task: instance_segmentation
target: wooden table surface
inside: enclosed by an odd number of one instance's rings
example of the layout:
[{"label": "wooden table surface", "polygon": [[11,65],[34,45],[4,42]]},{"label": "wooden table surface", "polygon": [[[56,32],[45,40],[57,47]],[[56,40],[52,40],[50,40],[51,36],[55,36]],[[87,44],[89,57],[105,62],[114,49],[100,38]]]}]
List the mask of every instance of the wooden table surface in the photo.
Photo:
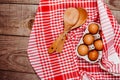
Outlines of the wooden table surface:
[{"label": "wooden table surface", "polygon": [[[39,0],[0,0],[0,80],[39,80],[39,79],[35,73],[32,67],[31,66],[27,56],[27,49],[28,41],[33,22],[37,7],[38,7]],[[120,0],[105,0],[109,7],[112,11],[114,15],[120,24]]]}]

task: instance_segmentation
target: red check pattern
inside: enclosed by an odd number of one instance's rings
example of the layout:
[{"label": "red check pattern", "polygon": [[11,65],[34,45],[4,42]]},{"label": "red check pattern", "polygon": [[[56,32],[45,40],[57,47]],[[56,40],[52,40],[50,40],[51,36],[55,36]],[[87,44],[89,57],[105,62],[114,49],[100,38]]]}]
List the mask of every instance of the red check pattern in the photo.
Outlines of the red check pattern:
[{"label": "red check pattern", "polygon": [[[29,59],[33,67],[40,79],[47,80],[119,80],[120,78],[120,77],[115,77],[107,72],[105,72],[110,70],[110,66],[106,71],[102,70],[98,63],[92,64],[89,63],[84,60],[77,57],[75,51],[76,46],[81,38],[83,33],[86,28],[86,27],[90,22],[94,22],[101,23],[100,18],[97,2],[100,0],[93,0],[49,0],[41,0],[39,4],[34,23],[30,37],[28,48],[28,53]],[[86,9],[88,13],[88,18],[85,24],[78,28],[72,31],[68,34],[68,38],[64,46],[64,49],[62,53],[58,54],[59,53],[48,54],[47,48],[48,50],[48,48],[51,44],[58,36],[63,30],[63,15],[65,10],[70,7],[81,7]],[[104,7],[105,8],[107,9],[107,14],[111,22],[114,33],[115,34],[114,39],[115,42],[114,47],[116,50],[119,56],[120,56],[120,39],[119,41],[120,33],[120,27],[117,23],[115,19],[105,4]],[[106,65],[103,65],[107,63],[109,64],[109,62],[107,58],[105,58],[106,56],[108,57],[107,51],[108,51],[107,47],[105,47],[103,55],[102,64],[106,69]],[[104,46],[108,45],[109,43],[106,42],[106,39],[105,34],[102,34],[103,40],[104,42]],[[111,70],[114,72],[117,72],[113,70]],[[105,62],[103,62],[104,59]]]},{"label": "red check pattern", "polygon": [[[120,44],[118,44],[120,41],[119,39],[120,35],[119,36],[120,30],[119,31],[120,26],[115,19],[106,5],[105,6],[101,0],[99,0],[98,2],[97,0],[100,17],[100,20],[102,28],[103,36],[104,49],[105,48],[103,52],[103,57],[101,63],[101,65],[103,65],[105,70],[115,75],[116,74],[120,76],[120,67],[119,69],[120,65],[120,58],[118,55],[120,54],[119,49],[120,49],[119,45],[120,47]],[[114,59],[110,59],[111,56],[114,56]],[[115,61],[115,59],[118,57],[118,60]],[[119,63],[115,63],[118,61]],[[117,57],[115,57],[116,55]]]}]

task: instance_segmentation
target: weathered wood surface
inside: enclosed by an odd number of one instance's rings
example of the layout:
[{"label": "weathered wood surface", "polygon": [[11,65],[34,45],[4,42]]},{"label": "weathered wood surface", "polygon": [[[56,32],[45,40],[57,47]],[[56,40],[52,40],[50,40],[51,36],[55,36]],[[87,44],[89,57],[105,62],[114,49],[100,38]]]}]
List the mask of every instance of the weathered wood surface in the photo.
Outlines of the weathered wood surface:
[{"label": "weathered wood surface", "polygon": [[[40,0],[0,0],[0,3],[3,4],[29,4],[38,5]],[[120,1],[118,0],[104,0],[105,3],[106,1],[107,5],[108,3],[111,8],[112,9],[116,9],[120,10]]]},{"label": "weathered wood surface", "polygon": [[17,71],[22,72],[27,72],[34,73],[34,72],[29,62],[27,54],[27,49],[28,39],[27,37],[23,37],[9,36],[0,36],[0,69],[5,70]]},{"label": "weathered wood surface", "polygon": [[115,17],[116,18],[118,23],[120,24],[120,11],[114,11],[113,9],[112,13]]},{"label": "weathered wood surface", "polygon": [[[29,36],[31,27],[29,24],[32,24],[36,11],[38,5],[26,5],[18,4],[20,5],[14,4],[1,4],[0,7],[0,34],[11,35],[18,35],[25,36]],[[116,0],[106,0],[106,4],[107,3],[112,6],[109,6],[112,11],[114,15],[118,21],[120,23],[119,19],[120,20],[119,12],[120,14],[120,1]],[[10,1],[11,3],[14,2],[18,2],[17,0],[14,0]],[[30,1],[26,0],[25,1],[26,2],[31,2],[31,0]],[[6,1],[8,0],[4,0]],[[23,0],[22,1],[24,2]]]},{"label": "weathered wood surface", "polygon": [[33,5],[37,4],[35,5],[39,4],[39,0],[0,0],[1,5],[2,4],[6,4],[4,3],[9,4],[31,4],[29,5],[33,4]]},{"label": "weathered wood surface", "polygon": [[[27,56],[27,50],[28,40],[31,29],[32,24],[36,11],[39,1],[40,0],[0,0],[0,80],[39,80],[35,74],[35,73],[31,66]],[[108,5],[111,10],[118,21],[120,24],[120,0],[104,0]],[[22,37],[23,36],[25,37]],[[14,72],[11,72],[12,71]]]},{"label": "weathered wood surface", "polygon": [[31,27],[29,25],[30,23],[29,22],[34,19],[34,17],[36,13],[37,5],[24,5],[18,4],[20,5],[14,4],[0,4],[0,34],[14,35],[29,36]]},{"label": "weathered wood surface", "polygon": [[104,0],[108,5],[111,10],[120,10],[120,0]]},{"label": "weathered wood surface", "polygon": [[[5,4],[3,3],[10,4],[16,3],[19,4],[37,4],[35,5],[39,4],[39,1],[41,0],[0,0],[0,4],[1,3]],[[119,9],[120,11],[120,1],[118,0],[104,0],[106,3],[110,5]]]},{"label": "weathered wood surface", "polygon": [[0,71],[0,80],[40,80],[36,74],[32,74],[24,73],[17,72],[5,71]]}]

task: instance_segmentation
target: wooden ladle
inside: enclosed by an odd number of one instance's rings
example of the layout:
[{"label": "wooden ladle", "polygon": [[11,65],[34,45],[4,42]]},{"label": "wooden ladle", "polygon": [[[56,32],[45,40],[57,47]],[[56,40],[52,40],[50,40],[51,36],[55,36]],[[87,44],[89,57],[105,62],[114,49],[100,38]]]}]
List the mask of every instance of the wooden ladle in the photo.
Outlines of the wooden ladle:
[{"label": "wooden ladle", "polygon": [[[67,32],[64,34],[66,34],[70,31],[81,26],[83,24],[84,24],[88,16],[87,11],[85,9],[81,8],[77,8],[77,9],[79,12],[79,18],[76,24],[69,29],[67,29],[63,32]],[[57,52],[61,52],[62,51],[65,40],[64,36],[65,37],[63,34],[63,39],[60,40],[58,44],[58,46],[56,50]]]},{"label": "wooden ladle", "polygon": [[[52,53],[57,49],[58,43],[60,43],[61,40],[64,41],[65,41],[65,38],[63,37],[63,33],[64,35],[69,29],[70,31],[71,27],[73,27],[77,22],[79,18],[79,11],[75,8],[68,8],[64,13],[64,32],[60,35],[59,36],[53,43],[49,48],[48,51],[48,53]],[[63,42],[62,42],[63,44],[65,43]],[[62,39],[64,38],[64,40]],[[62,47],[63,47],[63,46],[62,45]],[[61,48],[61,47],[60,46],[60,48]]]}]

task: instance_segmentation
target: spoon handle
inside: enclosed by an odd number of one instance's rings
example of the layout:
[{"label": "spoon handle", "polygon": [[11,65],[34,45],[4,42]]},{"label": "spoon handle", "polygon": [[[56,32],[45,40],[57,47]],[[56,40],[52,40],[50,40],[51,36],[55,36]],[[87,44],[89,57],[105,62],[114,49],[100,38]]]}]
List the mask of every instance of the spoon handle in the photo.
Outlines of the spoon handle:
[{"label": "spoon handle", "polygon": [[61,33],[59,36],[52,44],[48,49],[48,52],[49,54],[55,52],[55,51],[59,53],[62,52],[65,40],[66,40],[66,36],[65,33]]},{"label": "spoon handle", "polygon": [[48,49],[48,52],[49,54],[55,52],[55,51],[57,47],[58,40],[56,39]]},{"label": "spoon handle", "polygon": [[57,47],[58,44],[61,38],[61,36],[59,36],[52,44],[48,49],[48,53],[52,53],[56,51]]},{"label": "spoon handle", "polygon": [[63,48],[62,46],[64,45],[65,39],[64,33],[61,33],[59,36],[52,44],[48,49],[48,53],[52,53],[56,51],[57,48],[57,52],[61,52]]},{"label": "spoon handle", "polygon": [[61,38],[60,36],[60,41],[58,43],[57,47],[56,52],[61,53],[63,49],[66,38],[66,34],[65,36],[63,32],[61,35],[60,33]]},{"label": "spoon handle", "polygon": [[56,52],[61,53],[63,49],[66,38],[66,36],[70,30],[67,30],[60,34],[61,37],[59,38],[61,38],[59,42],[58,43],[57,47]]}]

